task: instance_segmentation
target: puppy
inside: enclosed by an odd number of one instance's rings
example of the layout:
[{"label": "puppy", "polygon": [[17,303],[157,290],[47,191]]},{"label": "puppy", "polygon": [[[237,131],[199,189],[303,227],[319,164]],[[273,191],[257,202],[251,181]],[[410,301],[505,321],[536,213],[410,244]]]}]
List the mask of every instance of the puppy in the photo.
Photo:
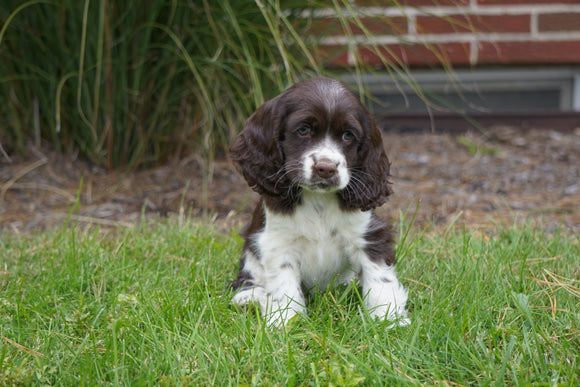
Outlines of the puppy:
[{"label": "puppy", "polygon": [[406,310],[407,291],[398,281],[394,267],[396,261],[390,226],[374,214],[373,209],[383,204],[392,191],[388,180],[390,163],[384,150],[382,138],[374,119],[353,93],[339,81],[321,77],[300,82],[264,104],[253,113],[231,148],[232,159],[251,188],[262,197],[243,233],[245,241],[238,275],[232,286],[236,291],[231,303],[243,305],[256,301],[270,325],[281,325],[297,314],[306,312],[304,290],[311,291],[357,279],[362,287],[365,306],[371,315],[380,319],[397,320],[400,325],[407,325]]}]

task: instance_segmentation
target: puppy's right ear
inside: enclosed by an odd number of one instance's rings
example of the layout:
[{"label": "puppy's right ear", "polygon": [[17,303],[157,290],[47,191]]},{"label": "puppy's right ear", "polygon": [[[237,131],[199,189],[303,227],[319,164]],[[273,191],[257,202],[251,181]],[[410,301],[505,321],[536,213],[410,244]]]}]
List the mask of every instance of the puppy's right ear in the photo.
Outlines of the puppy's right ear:
[{"label": "puppy's right ear", "polygon": [[230,149],[230,154],[238,169],[253,190],[262,195],[277,197],[283,196],[289,188],[289,181],[285,178],[284,165],[284,157],[281,143],[283,134],[281,124],[282,114],[278,105],[279,96],[266,102],[254,112],[247,121],[245,126],[236,139]]}]

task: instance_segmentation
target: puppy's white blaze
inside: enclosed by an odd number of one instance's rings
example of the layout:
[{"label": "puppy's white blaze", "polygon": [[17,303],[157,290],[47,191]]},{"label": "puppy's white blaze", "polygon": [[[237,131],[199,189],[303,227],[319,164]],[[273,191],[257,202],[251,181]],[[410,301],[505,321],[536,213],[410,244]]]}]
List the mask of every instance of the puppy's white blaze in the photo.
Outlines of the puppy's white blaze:
[{"label": "puppy's white blaze", "polygon": [[309,183],[312,181],[313,168],[317,160],[327,159],[336,164],[338,173],[339,182],[335,189],[343,189],[348,185],[350,177],[349,174],[346,160],[339,146],[331,138],[326,137],[321,144],[307,152],[303,156],[303,170],[302,172],[306,182]]},{"label": "puppy's white blaze", "polygon": [[323,102],[328,111],[331,112],[334,110],[337,101],[342,97],[345,92],[345,88],[339,81],[334,80],[331,82],[318,83],[317,86],[318,89]]}]

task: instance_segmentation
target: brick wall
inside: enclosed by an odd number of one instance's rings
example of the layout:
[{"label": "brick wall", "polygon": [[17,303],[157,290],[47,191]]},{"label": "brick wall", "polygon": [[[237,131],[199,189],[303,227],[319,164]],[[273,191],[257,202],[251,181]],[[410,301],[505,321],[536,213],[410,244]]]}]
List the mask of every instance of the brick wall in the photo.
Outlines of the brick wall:
[{"label": "brick wall", "polygon": [[[350,10],[346,7],[342,19],[331,9],[316,9],[305,15],[311,17],[309,32],[321,38],[319,56],[330,66],[351,66],[358,62],[381,67],[385,59],[409,66],[429,66],[449,63],[455,66],[484,65],[521,65],[580,64],[580,0],[399,0],[395,2],[387,0],[352,0]],[[351,16],[355,12],[363,27]],[[365,35],[365,30],[373,36],[371,42]],[[351,31],[352,37],[344,37],[347,30]]]}]

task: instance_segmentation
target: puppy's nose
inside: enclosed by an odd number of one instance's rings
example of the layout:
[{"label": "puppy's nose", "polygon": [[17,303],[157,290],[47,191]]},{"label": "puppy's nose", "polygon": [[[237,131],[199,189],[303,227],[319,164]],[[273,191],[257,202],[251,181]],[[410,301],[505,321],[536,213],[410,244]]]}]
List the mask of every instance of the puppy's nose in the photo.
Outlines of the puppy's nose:
[{"label": "puppy's nose", "polygon": [[332,177],[337,174],[337,163],[325,158],[317,161],[314,166],[316,172],[320,177],[324,178],[328,178]]}]

